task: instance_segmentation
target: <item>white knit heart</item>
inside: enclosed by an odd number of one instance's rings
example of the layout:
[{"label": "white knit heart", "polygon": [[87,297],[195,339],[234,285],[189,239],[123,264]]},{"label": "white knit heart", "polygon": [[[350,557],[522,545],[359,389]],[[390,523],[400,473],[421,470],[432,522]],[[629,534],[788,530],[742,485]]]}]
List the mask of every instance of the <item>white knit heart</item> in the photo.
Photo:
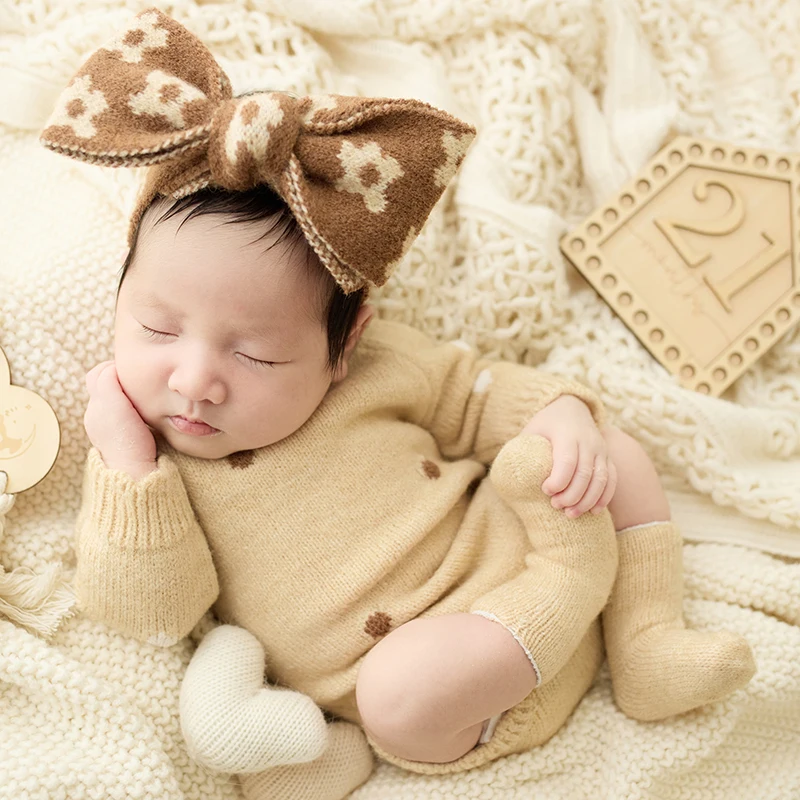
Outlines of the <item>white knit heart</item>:
[{"label": "white knit heart", "polygon": [[310,762],[319,757],[328,745],[327,728],[322,712],[310,698],[300,693],[264,685],[265,652],[259,641],[245,629],[224,624],[206,635],[188,666],[182,685],[180,697],[181,727],[191,758],[213,771],[236,773],[253,773],[280,765]]}]

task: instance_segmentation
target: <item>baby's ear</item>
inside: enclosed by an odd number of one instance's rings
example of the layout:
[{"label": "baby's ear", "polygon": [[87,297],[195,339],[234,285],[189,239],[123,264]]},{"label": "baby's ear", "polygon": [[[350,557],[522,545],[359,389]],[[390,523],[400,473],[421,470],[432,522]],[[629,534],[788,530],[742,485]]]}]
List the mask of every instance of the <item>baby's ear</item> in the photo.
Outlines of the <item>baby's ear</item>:
[{"label": "baby's ear", "polygon": [[375,315],[375,310],[373,306],[364,303],[359,310],[345,346],[345,354],[349,354],[355,346],[371,321]]},{"label": "baby's ear", "polygon": [[341,381],[346,377],[348,370],[348,359],[369,324],[375,315],[375,310],[373,306],[364,304],[359,311],[348,336],[340,363],[336,369],[331,382],[335,383]]}]

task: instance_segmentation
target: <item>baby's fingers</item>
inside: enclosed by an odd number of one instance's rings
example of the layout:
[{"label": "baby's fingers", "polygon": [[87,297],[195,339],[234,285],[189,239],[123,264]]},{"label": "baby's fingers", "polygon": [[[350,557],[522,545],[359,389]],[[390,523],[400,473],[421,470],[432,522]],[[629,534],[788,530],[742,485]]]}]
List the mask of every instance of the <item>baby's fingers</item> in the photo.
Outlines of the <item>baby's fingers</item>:
[{"label": "baby's fingers", "polygon": [[607,460],[603,457],[598,457],[595,461],[591,478],[585,492],[581,498],[570,506],[565,507],[567,516],[571,518],[576,518],[595,507],[603,495],[607,485],[609,476]]},{"label": "baby's fingers", "polygon": [[114,364],[114,360],[108,360],[98,364],[87,373],[85,379],[88,392],[91,396],[96,391],[98,379],[101,373],[110,365]]},{"label": "baby's fingers", "polygon": [[551,473],[542,485],[542,489],[547,495],[552,496],[556,495],[570,485],[578,465],[578,452],[577,443],[569,446],[553,446],[553,466]]},{"label": "baby's fingers", "polygon": [[574,506],[580,502],[590,485],[594,474],[594,457],[580,454],[570,483],[563,491],[553,496],[551,503],[556,508],[568,508]]},{"label": "baby's fingers", "polygon": [[609,460],[608,465],[608,480],[605,488],[600,498],[591,510],[593,514],[598,514],[607,507],[614,495],[617,483],[617,472],[613,462]]}]

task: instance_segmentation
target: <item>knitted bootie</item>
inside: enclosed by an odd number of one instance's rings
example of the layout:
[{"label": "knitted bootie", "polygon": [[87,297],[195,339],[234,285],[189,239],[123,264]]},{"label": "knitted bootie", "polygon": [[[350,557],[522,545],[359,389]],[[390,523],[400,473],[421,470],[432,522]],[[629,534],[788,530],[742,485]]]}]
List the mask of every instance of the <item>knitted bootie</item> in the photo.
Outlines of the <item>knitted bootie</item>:
[{"label": "knitted bootie", "polygon": [[721,699],[747,684],[755,672],[753,655],[744,637],[730,632],[702,632],[685,629],[682,613],[683,594],[682,539],[673,522],[659,522],[618,533],[619,557],[618,573],[609,602],[602,616],[605,643],[616,704],[631,718],[646,721],[659,720]]},{"label": "knitted bootie", "polygon": [[348,722],[334,722],[329,725],[328,746],[322,756],[311,762],[277,767],[255,775],[239,776],[245,800],[342,800],[369,778],[373,767],[373,756],[365,737],[360,728]]},{"label": "knitted bootie", "polygon": [[498,494],[507,502],[524,526],[532,547],[525,559],[527,568],[515,577],[476,600],[470,610],[504,625],[524,648],[537,674],[537,685],[542,685],[555,676],[568,660],[605,604],[614,581],[617,561],[617,546],[613,523],[607,510],[598,515],[587,513],[574,520],[552,507],[550,498],[540,488],[552,469],[552,447],[544,437],[522,434],[508,442],[500,451],[491,468],[490,476]]},{"label": "knitted bootie", "polygon": [[270,767],[312,761],[324,753],[328,744],[328,727],[321,711],[309,697],[301,693],[264,685],[265,654],[260,642],[248,631],[232,625],[223,625],[208,633],[198,647],[186,671],[181,688],[180,701],[181,726],[189,753],[195,761],[214,771],[233,773],[259,772]]}]

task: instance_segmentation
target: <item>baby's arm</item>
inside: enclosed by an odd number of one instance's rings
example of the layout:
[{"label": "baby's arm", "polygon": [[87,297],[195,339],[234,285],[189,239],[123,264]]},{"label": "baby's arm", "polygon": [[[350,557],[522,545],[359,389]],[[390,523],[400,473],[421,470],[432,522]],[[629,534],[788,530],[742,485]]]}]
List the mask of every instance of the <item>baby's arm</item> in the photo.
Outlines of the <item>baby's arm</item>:
[{"label": "baby's arm", "polygon": [[82,503],[77,525],[77,568],[75,583],[79,607],[88,615],[136,638],[167,645],[188,634],[217,597],[218,583],[208,544],[191,507],[177,467],[164,455],[156,461],[155,443],[150,432],[120,388],[112,361],[94,368],[86,378],[91,397],[85,418],[86,429],[94,447],[88,455]]},{"label": "baby's arm", "polygon": [[218,592],[217,576],[205,537],[193,513],[177,468],[167,457],[158,458],[158,468],[142,479],[135,480],[125,472],[106,468],[97,449],[91,449],[87,462],[82,505],[77,524],[77,568],[75,583],[79,606],[87,615],[137,639],[168,645],[187,635],[216,599]]},{"label": "baby's arm", "polygon": [[489,465],[504,444],[521,432],[536,414],[558,398],[568,395],[578,398],[588,409],[598,427],[604,424],[605,413],[599,398],[582,384],[520,364],[481,358],[474,350],[451,343],[438,344],[420,332],[407,327],[384,322],[380,331],[374,331],[389,349],[393,350],[401,361],[396,368],[421,371],[425,389],[414,394],[419,400],[412,412],[416,422],[431,432],[446,458],[474,457]]},{"label": "baby's arm", "polygon": [[375,339],[394,344],[397,357],[405,361],[396,368],[413,374],[421,369],[423,379],[407,393],[418,400],[412,414],[414,421],[433,435],[446,458],[474,457],[488,465],[492,462],[502,446],[524,430],[547,438],[553,449],[553,471],[542,488],[551,497],[555,508],[564,509],[568,516],[576,517],[589,510],[598,513],[608,505],[615,491],[616,473],[600,428],[604,421],[604,412],[598,397],[583,385],[524,365],[481,358],[469,348],[455,344],[436,344],[419,332],[400,326],[385,323]]}]

